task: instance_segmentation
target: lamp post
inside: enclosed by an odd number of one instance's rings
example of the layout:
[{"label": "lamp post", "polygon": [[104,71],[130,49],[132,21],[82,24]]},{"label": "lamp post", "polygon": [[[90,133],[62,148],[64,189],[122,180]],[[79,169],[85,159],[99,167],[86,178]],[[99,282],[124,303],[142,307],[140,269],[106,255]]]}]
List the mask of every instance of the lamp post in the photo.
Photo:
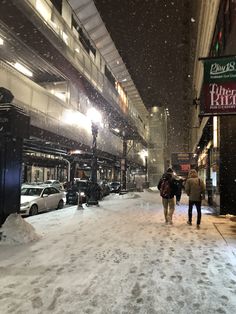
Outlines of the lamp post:
[{"label": "lamp post", "polygon": [[101,115],[94,108],[90,108],[87,114],[91,122],[92,140],[92,151],[91,172],[91,183],[88,188],[88,196],[87,205],[98,205],[99,193],[97,182],[97,145],[98,127],[98,123],[101,122]]},{"label": "lamp post", "polygon": [[92,121],[91,126],[93,140],[92,143],[92,152],[91,175],[91,180],[93,183],[97,183],[97,141],[98,129],[98,125]]},{"label": "lamp post", "polygon": [[145,183],[147,186],[148,178],[148,169],[147,158],[147,154],[145,157]]},{"label": "lamp post", "polygon": [[148,151],[145,149],[143,149],[139,154],[143,161],[145,169],[145,180],[144,187],[147,188],[148,188],[149,183],[148,182]]},{"label": "lamp post", "polygon": [[122,192],[127,190],[127,177],[126,179],[127,173],[126,174],[127,170],[127,141],[124,137],[123,142],[123,155],[121,161],[121,194]]}]

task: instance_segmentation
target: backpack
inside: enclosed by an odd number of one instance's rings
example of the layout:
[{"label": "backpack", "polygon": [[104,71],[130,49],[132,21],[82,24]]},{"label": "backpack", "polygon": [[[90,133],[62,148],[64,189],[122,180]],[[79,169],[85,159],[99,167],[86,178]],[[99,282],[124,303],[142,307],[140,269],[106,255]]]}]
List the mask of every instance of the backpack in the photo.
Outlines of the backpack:
[{"label": "backpack", "polygon": [[162,184],[161,182],[160,193],[161,197],[165,198],[169,198],[170,196],[171,191],[170,182],[168,179],[163,179]]}]

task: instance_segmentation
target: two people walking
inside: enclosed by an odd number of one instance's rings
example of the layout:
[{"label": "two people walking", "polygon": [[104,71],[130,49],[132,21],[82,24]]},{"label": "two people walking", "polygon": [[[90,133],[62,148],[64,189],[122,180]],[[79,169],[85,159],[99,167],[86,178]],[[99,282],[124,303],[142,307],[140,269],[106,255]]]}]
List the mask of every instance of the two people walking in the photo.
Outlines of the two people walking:
[{"label": "two people walking", "polygon": [[[165,220],[166,224],[173,224],[172,219],[175,208],[175,203],[174,196],[179,194],[179,188],[178,183],[175,177],[171,168],[168,168],[166,172],[163,175],[158,184],[158,189],[160,190],[160,194],[162,198],[162,202],[163,206]],[[205,186],[203,181],[199,178],[196,169],[191,169],[185,184],[185,191],[189,197],[188,218],[187,224],[192,225],[192,213],[193,207],[195,204],[197,211],[197,228],[200,229],[201,217],[201,202],[204,197],[205,191]]]}]

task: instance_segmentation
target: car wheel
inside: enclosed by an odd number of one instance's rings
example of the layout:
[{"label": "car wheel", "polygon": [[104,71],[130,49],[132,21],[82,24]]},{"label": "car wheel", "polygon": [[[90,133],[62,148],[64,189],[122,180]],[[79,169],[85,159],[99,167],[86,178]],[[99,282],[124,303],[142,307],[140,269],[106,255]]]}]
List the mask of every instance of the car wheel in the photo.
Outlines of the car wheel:
[{"label": "car wheel", "polygon": [[64,204],[63,200],[60,200],[58,204],[57,210],[58,209],[62,209],[64,205]]},{"label": "car wheel", "polygon": [[29,214],[31,215],[29,216],[37,215],[38,213],[38,208],[36,204],[35,204],[31,206]]}]

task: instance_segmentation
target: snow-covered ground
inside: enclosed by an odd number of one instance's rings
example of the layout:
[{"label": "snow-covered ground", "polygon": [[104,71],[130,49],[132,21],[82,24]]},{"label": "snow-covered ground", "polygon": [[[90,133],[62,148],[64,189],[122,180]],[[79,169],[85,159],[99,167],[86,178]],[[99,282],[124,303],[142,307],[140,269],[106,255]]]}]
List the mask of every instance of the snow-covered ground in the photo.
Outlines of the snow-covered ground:
[{"label": "snow-covered ground", "polygon": [[27,222],[31,223],[40,236],[39,240],[28,244],[8,245],[0,241],[0,313],[31,313],[65,313],[134,314],[138,313],[153,314],[195,314],[236,313],[236,258],[215,226],[216,220],[205,208],[203,213],[201,230],[186,224],[187,216],[187,208],[186,203],[176,207],[173,226],[165,225],[163,216],[160,195],[155,191],[146,191],[142,193],[121,195],[111,195],[101,202],[99,207],[92,207],[79,210],[75,206],[28,218]]}]

